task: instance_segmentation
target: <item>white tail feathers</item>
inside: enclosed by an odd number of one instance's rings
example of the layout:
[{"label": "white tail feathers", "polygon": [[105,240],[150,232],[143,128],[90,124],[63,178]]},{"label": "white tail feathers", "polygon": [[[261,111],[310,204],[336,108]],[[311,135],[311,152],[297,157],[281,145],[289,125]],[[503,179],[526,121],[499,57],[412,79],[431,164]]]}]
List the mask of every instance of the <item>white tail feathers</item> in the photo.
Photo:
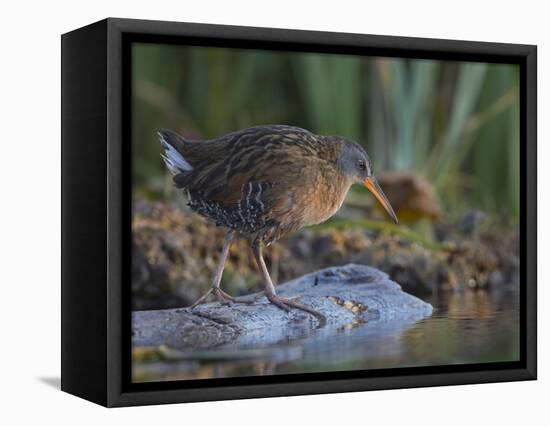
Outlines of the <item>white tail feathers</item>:
[{"label": "white tail feathers", "polygon": [[161,155],[169,171],[174,175],[186,172],[192,171],[193,167],[187,162],[180,152],[176,150],[173,146],[168,143],[163,134],[159,132],[158,134],[160,139],[160,142],[163,147],[165,151],[165,155]]}]

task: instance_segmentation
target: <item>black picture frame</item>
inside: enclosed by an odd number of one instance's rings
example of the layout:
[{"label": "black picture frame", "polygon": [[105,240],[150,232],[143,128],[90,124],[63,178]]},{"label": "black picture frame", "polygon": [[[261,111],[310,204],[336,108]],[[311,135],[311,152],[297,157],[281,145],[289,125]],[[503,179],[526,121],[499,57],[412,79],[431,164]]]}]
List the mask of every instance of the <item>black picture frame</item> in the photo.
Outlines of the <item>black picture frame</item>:
[{"label": "black picture frame", "polygon": [[[62,40],[62,379],[62,390],[105,406],[120,406],[310,394],[525,380],[536,379],[537,206],[536,183],[537,77],[537,46],[526,45],[337,33],[109,18],[63,35]],[[130,93],[129,46],[133,41],[321,52],[520,64],[520,127],[521,225],[520,361],[511,362],[339,372],[151,383],[130,383],[130,213]]]}]

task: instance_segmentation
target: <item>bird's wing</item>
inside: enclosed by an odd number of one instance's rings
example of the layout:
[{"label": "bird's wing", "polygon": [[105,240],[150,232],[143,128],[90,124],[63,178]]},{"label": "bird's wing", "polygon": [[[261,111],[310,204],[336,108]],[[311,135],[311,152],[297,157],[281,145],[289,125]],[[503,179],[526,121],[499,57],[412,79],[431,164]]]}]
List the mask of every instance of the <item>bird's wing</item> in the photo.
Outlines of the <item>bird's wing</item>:
[{"label": "bird's wing", "polygon": [[200,193],[202,198],[220,202],[226,205],[238,203],[242,198],[248,184],[262,185],[261,197],[265,197],[264,202],[273,200],[277,193],[277,189],[282,190],[290,184],[296,185],[303,177],[304,168],[315,159],[316,136],[302,129],[286,126],[259,126],[226,135],[220,138],[208,141],[183,143],[178,149],[193,168],[190,172],[182,173],[173,177],[177,187],[184,188]]}]

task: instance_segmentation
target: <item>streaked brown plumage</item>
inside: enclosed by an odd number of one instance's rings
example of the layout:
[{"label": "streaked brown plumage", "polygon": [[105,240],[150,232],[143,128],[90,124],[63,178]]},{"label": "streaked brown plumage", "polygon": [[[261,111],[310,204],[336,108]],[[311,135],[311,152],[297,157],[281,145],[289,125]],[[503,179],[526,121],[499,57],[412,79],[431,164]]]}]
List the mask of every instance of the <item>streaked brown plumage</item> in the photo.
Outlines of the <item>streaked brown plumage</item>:
[{"label": "streaked brown plumage", "polygon": [[316,135],[304,129],[282,125],[256,126],[231,133],[216,139],[204,141],[189,141],[169,130],[162,130],[159,134],[165,153],[164,160],[173,177],[176,186],[186,191],[190,208],[221,226],[229,228],[218,270],[210,291],[196,303],[201,303],[211,291],[222,301],[241,301],[228,295],[219,288],[223,267],[229,246],[236,233],[250,240],[253,252],[264,279],[266,287],[265,293],[270,301],[285,310],[296,307],[320,317],[319,313],[288,299],[283,299],[277,296],[261,254],[261,245],[268,245],[288,233],[307,225],[321,223],[333,215],[340,207],[352,183],[364,183],[374,194],[395,220],[395,215],[372,173],[370,161],[365,151],[358,145],[342,137]]}]

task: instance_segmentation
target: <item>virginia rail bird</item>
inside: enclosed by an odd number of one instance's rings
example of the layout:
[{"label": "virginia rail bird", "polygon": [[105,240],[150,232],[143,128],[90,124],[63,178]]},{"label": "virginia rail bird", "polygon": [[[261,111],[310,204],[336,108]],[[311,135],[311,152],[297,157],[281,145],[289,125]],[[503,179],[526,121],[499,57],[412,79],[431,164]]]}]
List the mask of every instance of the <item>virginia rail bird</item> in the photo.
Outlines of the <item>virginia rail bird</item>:
[{"label": "virginia rail bird", "polygon": [[384,207],[393,220],[397,222],[396,215],[373,174],[370,159],[361,146],[343,137],[317,135],[301,128],[284,125],[264,125],[233,132],[215,139],[202,141],[188,140],[169,130],[159,131],[160,142],[165,151],[164,160],[176,187],[186,191],[189,206],[191,210],[228,229],[224,242],[220,260],[210,289],[191,306],[203,303],[211,293],[222,303],[240,302],[251,303],[250,299],[245,300],[230,296],[219,287],[230,245],[237,234],[250,240],[252,252],[263,279],[267,300],[285,311],[297,308],[323,319],[322,314],[291,299],[278,296],[262,256],[262,249],[283,236],[306,225],[318,224],[328,219],[340,208],[351,185],[357,183],[364,184]]}]

